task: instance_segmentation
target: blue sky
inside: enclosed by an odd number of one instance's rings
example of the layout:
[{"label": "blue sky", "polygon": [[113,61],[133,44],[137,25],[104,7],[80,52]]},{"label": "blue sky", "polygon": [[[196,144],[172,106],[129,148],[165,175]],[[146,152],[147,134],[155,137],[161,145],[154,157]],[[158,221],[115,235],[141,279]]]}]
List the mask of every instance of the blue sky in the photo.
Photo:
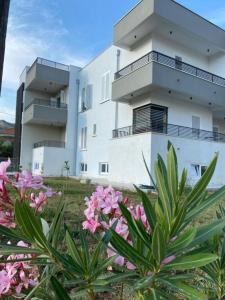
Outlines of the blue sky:
[{"label": "blue sky", "polygon": [[[32,63],[37,56],[43,57],[68,64],[72,64],[83,66],[112,43],[112,30],[113,24],[138,2],[138,0],[49,0],[45,1],[41,0],[11,0],[10,15],[8,29],[2,93],[0,100],[0,119],[5,119],[9,121],[14,121],[16,91],[18,84],[18,78],[24,67]],[[225,28],[225,0],[179,0],[178,2],[182,4],[222,27]]]}]

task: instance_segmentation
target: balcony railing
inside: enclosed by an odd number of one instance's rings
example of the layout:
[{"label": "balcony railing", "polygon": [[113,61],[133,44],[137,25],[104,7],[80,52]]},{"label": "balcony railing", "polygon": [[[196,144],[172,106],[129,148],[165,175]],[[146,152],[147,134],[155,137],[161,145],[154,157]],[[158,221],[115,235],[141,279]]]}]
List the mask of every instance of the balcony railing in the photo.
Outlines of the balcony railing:
[{"label": "balcony railing", "polygon": [[46,141],[41,141],[34,144],[33,147],[33,148],[46,147],[64,148],[65,148],[65,142],[60,141],[48,140],[44,140]]},{"label": "balcony railing", "polygon": [[213,83],[219,85],[220,85],[225,87],[225,78],[216,75],[196,67],[163,54],[156,51],[152,51],[119,71],[115,74],[115,80],[127,75],[140,68],[151,62],[156,62],[169,67],[183,72],[194,76]]},{"label": "balcony railing", "polygon": [[29,73],[29,72],[35,64],[39,64],[51,67],[57,69],[63,70],[65,71],[69,71],[69,66],[61,63],[56,62],[42,58],[38,57],[34,62],[29,69],[27,73]]},{"label": "balcony railing", "polygon": [[50,107],[56,108],[67,109],[67,104],[65,103],[59,102],[61,101],[46,99],[34,99],[25,107],[25,111],[31,106],[35,104],[38,105]]},{"label": "balcony railing", "polygon": [[125,127],[113,130],[113,138],[120,138],[147,132],[158,133],[163,134],[174,137],[178,137],[196,140],[208,141],[225,143],[225,134],[209,131],[202,130],[193,128],[176,125],[165,123],[155,123],[150,124],[151,122],[148,125],[132,126]]}]

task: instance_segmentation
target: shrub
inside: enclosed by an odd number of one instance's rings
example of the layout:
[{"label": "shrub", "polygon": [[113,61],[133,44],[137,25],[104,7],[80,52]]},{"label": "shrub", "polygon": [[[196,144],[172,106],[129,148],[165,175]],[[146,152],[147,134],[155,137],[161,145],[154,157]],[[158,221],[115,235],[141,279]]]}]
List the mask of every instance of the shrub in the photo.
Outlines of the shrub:
[{"label": "shrub", "polygon": [[[212,246],[211,239],[216,236],[218,242],[225,226],[225,217],[221,214],[219,218],[211,224],[196,228],[192,226],[192,221],[212,205],[219,201],[225,194],[225,186],[214,193],[208,194],[206,189],[213,175],[217,161],[217,155],[213,160],[197,184],[186,194],[185,189],[187,173],[184,169],[179,182],[177,160],[173,146],[169,144],[166,164],[160,155],[155,164],[155,172],[156,182],[154,183],[158,197],[153,201],[136,186],[136,190],[142,201],[142,205],[132,206],[127,199],[110,187],[106,188],[98,187],[91,197],[86,199],[87,208],[85,212],[86,219],[83,225],[84,229],[78,235],[74,236],[63,223],[64,203],[61,201],[51,224],[47,224],[42,220],[37,208],[33,208],[31,204],[31,197],[24,196],[23,189],[19,189],[21,200],[17,200],[15,204],[15,220],[16,226],[0,226],[0,233],[13,244],[0,246],[0,255],[3,255],[3,262],[7,264],[6,256],[20,254],[23,262],[27,259],[32,267],[38,266],[42,274],[34,289],[23,290],[25,299],[76,299],[85,295],[90,299],[97,299],[98,293],[105,292],[113,293],[115,284],[125,282],[135,294],[136,299],[207,299],[207,290],[202,290],[195,285],[196,269],[202,268],[203,272],[207,273],[211,266],[220,262],[220,272],[224,265],[224,243],[217,248]],[[215,292],[214,296],[221,300],[223,296],[217,277],[212,274],[215,282],[214,288]],[[29,246],[27,247],[16,244],[21,240]],[[224,281],[224,277],[219,276],[220,280]],[[16,262],[22,261],[15,257]]]}]

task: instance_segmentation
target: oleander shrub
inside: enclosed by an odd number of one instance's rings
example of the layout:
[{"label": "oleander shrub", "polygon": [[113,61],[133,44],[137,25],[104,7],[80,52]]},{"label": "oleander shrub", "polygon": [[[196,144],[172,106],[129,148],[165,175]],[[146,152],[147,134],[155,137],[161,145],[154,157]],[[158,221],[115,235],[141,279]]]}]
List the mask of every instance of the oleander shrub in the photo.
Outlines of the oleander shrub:
[{"label": "oleander shrub", "polygon": [[[142,205],[132,205],[126,197],[111,187],[97,187],[96,191],[85,201],[87,207],[84,213],[83,231],[74,233],[66,226],[64,218],[65,205],[63,199],[59,204],[52,221],[48,223],[42,219],[37,204],[42,198],[42,194],[25,196],[22,187],[25,180],[22,175],[18,176],[17,184],[10,182],[6,175],[6,165],[2,176],[1,203],[8,202],[7,197],[3,199],[6,189],[6,184],[11,184],[18,189],[20,197],[14,201],[10,208],[10,222],[0,225],[0,233],[3,241],[0,247],[1,263],[3,267],[0,273],[0,292],[2,296],[20,297],[26,299],[97,299],[101,295],[111,294],[113,299],[118,292],[117,286],[123,284],[128,287],[130,293],[136,299],[211,299],[224,299],[224,236],[225,219],[223,207],[218,214],[218,219],[209,224],[199,227],[193,226],[193,221],[207,209],[225,196],[225,186],[215,192],[208,194],[206,189],[214,173],[218,157],[216,155],[197,184],[186,192],[187,173],[184,169],[180,177],[178,173],[177,158],[173,147],[169,142],[166,163],[159,154],[155,166],[155,186],[157,197],[152,199],[137,187],[137,195],[142,201]],[[18,283],[14,286],[9,276],[7,264],[16,264],[23,267],[22,272],[17,272]],[[29,188],[43,189],[43,183],[39,186],[29,186]],[[23,282],[23,276],[31,282]],[[31,174],[33,182],[37,183],[35,178]],[[45,192],[52,195],[52,190]],[[201,280],[196,281],[201,275]],[[208,283],[202,286],[202,282]]]}]

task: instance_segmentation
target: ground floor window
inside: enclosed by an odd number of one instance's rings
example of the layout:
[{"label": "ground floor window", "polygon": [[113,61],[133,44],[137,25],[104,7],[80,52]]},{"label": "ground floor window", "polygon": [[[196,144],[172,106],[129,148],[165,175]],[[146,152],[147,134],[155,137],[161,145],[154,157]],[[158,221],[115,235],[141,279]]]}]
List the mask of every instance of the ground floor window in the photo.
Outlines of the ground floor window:
[{"label": "ground floor window", "polygon": [[102,174],[108,174],[109,172],[109,164],[107,163],[100,163],[99,166],[99,173]]},{"label": "ground floor window", "polygon": [[207,166],[203,165],[196,164],[192,164],[191,166],[191,170],[192,176],[199,177],[201,177],[205,172],[207,168]]},{"label": "ground floor window", "polygon": [[39,170],[39,163],[35,162],[37,163],[34,163],[34,170]]},{"label": "ground floor window", "polygon": [[84,162],[80,163],[80,170],[82,173],[87,172],[87,163],[82,163]]}]

